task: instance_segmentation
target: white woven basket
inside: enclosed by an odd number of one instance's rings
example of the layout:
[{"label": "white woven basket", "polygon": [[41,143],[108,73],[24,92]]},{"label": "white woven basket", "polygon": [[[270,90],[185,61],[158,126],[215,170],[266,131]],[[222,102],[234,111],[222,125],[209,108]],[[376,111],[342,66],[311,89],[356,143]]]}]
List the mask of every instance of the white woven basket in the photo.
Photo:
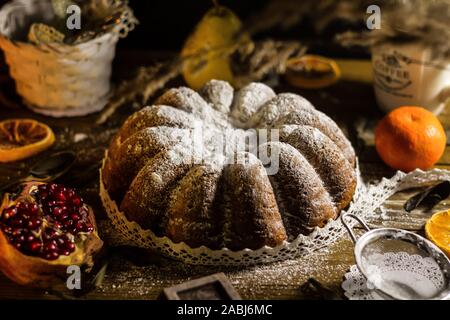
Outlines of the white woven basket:
[{"label": "white woven basket", "polygon": [[107,33],[86,42],[75,45],[59,44],[60,43],[35,45],[21,41],[27,33],[30,25],[34,22],[50,22],[54,16],[53,8],[50,0],[14,0],[3,7],[0,11],[0,47],[4,50],[11,76],[15,79],[17,92],[24,98],[26,104],[35,112],[55,117],[80,116],[100,111],[107,103],[111,90],[110,78],[112,61],[115,55],[115,47],[120,35],[113,32]]}]

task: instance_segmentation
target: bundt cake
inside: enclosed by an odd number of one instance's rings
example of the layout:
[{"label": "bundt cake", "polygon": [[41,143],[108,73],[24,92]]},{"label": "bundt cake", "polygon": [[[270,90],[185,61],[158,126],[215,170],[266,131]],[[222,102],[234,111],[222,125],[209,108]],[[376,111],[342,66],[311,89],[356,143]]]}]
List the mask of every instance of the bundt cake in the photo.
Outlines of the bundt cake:
[{"label": "bundt cake", "polygon": [[[334,121],[319,111],[303,97],[289,93],[277,94],[269,87],[261,83],[252,83],[236,92],[227,82],[211,80],[199,93],[184,87],[169,90],[158,99],[153,106],[143,108],[128,118],[111,143],[102,172],[103,184],[111,197],[130,221],[136,221],[142,228],[152,230],[157,236],[166,236],[176,243],[183,242],[194,248],[202,245],[213,249],[228,248],[232,250],[257,249],[266,245],[274,247],[301,234],[308,234],[316,227],[322,227],[330,219],[335,219],[351,201],[356,187],[355,154],[351,145]],[[265,150],[265,154],[239,147],[243,139],[257,139],[258,150]]]}]

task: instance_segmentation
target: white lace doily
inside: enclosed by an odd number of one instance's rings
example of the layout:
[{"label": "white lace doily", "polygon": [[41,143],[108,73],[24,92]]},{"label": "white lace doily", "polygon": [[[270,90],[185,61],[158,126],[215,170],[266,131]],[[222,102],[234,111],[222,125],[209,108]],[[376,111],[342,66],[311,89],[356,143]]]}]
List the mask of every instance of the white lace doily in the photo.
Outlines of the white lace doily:
[{"label": "white lace doily", "polygon": [[367,287],[367,281],[363,274],[361,273],[356,265],[353,265],[348,272],[344,275],[344,280],[341,286],[344,291],[344,295],[351,300],[384,300],[385,298],[379,294],[374,290]]},{"label": "white lace doily", "polygon": [[[441,291],[444,285],[445,281],[443,274],[436,262],[432,258],[415,255],[411,255],[405,252],[400,252],[396,253],[390,252],[382,255],[377,253],[377,269],[379,277],[387,280],[392,279],[401,279],[401,283],[416,289],[417,292],[421,292],[423,296],[434,296]],[[388,298],[384,295],[380,294],[374,290],[374,286],[367,281],[356,265],[353,265],[348,273],[345,274],[342,287],[345,292],[345,296],[351,300],[381,300]]]},{"label": "white lace doily", "polygon": [[[108,215],[124,244],[155,250],[167,256],[190,264],[213,265],[251,265],[267,263],[291,259],[311,253],[330,246],[345,235],[346,231],[339,219],[330,221],[322,228],[317,228],[308,236],[300,235],[292,242],[285,242],[280,246],[273,248],[266,246],[257,250],[246,249],[239,251],[232,251],[226,248],[219,250],[212,250],[203,246],[193,249],[183,242],[175,243],[166,237],[158,237],[150,230],[144,230],[136,223],[128,220],[124,214],[119,210],[117,205],[110,197],[103,184],[102,172],[103,166],[100,172],[100,196],[104,207]],[[383,179],[379,184],[366,186],[362,181],[358,167],[357,169],[358,179],[356,192],[352,202],[346,211],[365,219],[369,218],[382,203],[397,191],[432,181],[450,179],[450,171],[436,170],[425,172],[418,170],[408,174],[398,172],[392,179]],[[349,221],[350,228],[355,225],[356,221]],[[106,154],[104,159],[108,158]]]}]

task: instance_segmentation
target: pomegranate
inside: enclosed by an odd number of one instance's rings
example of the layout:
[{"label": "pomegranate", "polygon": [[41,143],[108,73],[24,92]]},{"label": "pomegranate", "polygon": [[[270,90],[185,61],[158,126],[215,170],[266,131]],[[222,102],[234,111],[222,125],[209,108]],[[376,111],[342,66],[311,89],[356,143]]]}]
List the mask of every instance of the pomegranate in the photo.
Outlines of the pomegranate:
[{"label": "pomegranate", "polygon": [[19,192],[15,194],[5,194],[0,209],[0,269],[11,279],[20,284],[42,287],[49,287],[57,281],[65,281],[59,276],[67,277],[66,268],[70,265],[84,265],[93,266],[93,255],[101,249],[103,243],[98,236],[96,230],[95,218],[92,210],[76,193],[73,189],[52,183],[31,182],[22,185]]}]

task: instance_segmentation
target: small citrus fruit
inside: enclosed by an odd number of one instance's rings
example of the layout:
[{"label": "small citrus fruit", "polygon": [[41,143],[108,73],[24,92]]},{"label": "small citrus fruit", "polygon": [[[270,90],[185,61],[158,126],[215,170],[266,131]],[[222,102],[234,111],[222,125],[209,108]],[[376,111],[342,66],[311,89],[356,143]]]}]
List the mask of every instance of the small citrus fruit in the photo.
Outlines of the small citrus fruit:
[{"label": "small citrus fruit", "polygon": [[375,143],[377,152],[383,161],[392,168],[408,172],[418,168],[425,170],[433,166],[440,158],[445,151],[446,143],[446,137],[445,132],[439,120],[429,111],[420,107],[414,107],[404,106],[396,109],[387,115],[378,125],[375,131]]},{"label": "small citrus fruit", "polygon": [[450,210],[435,213],[426,223],[425,228],[426,237],[440,248],[446,255],[450,257]]},{"label": "small citrus fruit", "polygon": [[11,119],[0,122],[0,163],[3,163],[22,160],[37,154],[51,147],[55,141],[55,136],[52,130],[47,125],[31,119]]}]

